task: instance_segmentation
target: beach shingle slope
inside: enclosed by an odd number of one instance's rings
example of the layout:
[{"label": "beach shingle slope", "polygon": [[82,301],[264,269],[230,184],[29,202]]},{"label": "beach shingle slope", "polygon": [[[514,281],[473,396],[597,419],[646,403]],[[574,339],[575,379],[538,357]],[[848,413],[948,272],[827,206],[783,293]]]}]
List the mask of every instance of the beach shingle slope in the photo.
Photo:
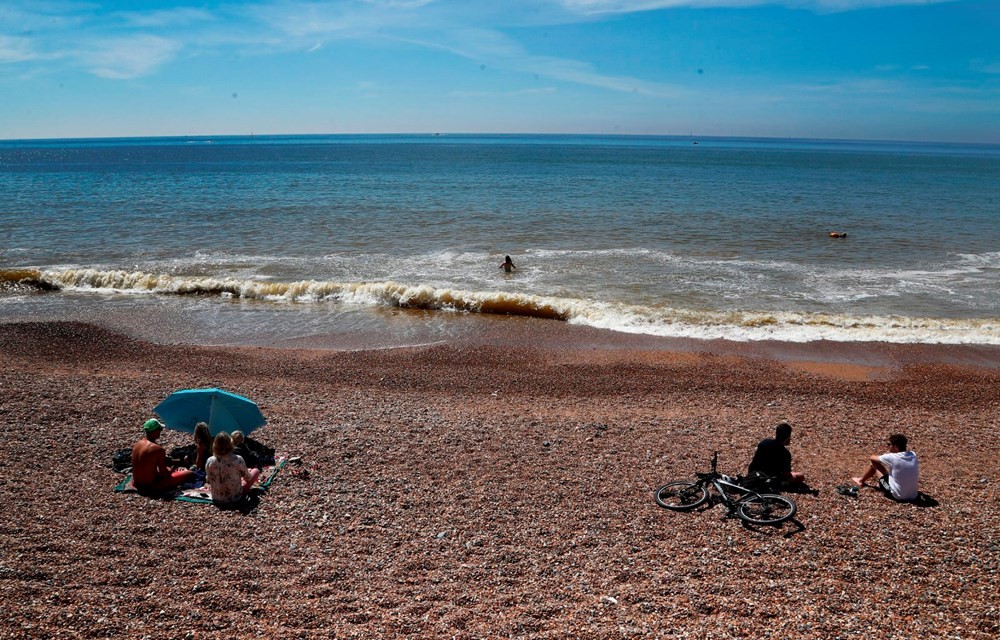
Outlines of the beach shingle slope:
[{"label": "beach shingle slope", "polygon": [[[484,343],[352,352],[152,345],[85,324],[0,323],[0,638],[446,637],[629,638],[995,638],[1000,632],[1000,495],[997,488],[998,369],[924,363],[891,368],[859,381],[763,358],[648,350],[635,351]],[[251,515],[112,493],[120,477],[109,468],[113,450],[131,445],[151,408],[174,388],[224,387],[257,400],[270,421],[258,436],[282,452],[303,456],[303,467],[286,469]],[[794,424],[792,455],[820,494],[798,496],[798,525],[747,530],[718,507],[677,514],[656,507],[651,492],[660,483],[704,470],[714,449],[724,472],[742,471],[756,443],[782,419]],[[893,431],[905,431],[921,458],[921,488],[937,505],[895,504],[869,489],[853,500],[834,492]],[[166,445],[185,443],[187,435],[165,432]]]}]

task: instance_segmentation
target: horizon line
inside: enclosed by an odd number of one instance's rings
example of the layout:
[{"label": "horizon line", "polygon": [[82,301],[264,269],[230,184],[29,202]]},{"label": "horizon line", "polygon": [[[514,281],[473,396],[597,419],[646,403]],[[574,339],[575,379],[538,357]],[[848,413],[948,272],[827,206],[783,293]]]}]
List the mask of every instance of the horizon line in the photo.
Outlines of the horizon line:
[{"label": "horizon line", "polygon": [[939,140],[883,139],[740,135],[652,134],[626,133],[582,133],[474,132],[403,132],[278,133],[256,134],[251,132],[242,134],[187,134],[104,136],[1,138],[0,144],[9,143],[53,142],[65,141],[70,142],[129,140],[243,139],[252,138],[361,137],[385,137],[389,136],[438,138],[443,137],[502,137],[569,138],[574,137],[593,138],[710,140],[781,141],[824,142],[833,143],[857,143],[971,146],[989,147],[1000,146],[1000,142],[974,142]]}]

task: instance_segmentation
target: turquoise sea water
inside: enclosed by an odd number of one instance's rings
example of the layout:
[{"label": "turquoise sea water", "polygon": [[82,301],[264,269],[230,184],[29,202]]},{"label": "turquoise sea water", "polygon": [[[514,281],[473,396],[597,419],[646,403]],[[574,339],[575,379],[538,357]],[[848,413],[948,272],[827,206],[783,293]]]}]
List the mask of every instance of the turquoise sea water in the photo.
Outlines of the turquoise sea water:
[{"label": "turquoise sea water", "polygon": [[[427,136],[306,136],[0,141],[0,319],[90,317],[111,312],[122,318],[160,312],[184,319],[198,341],[250,344],[385,328],[400,335],[431,335],[457,313],[530,315],[632,333],[703,338],[1000,344],[1000,146],[706,138],[563,136]],[[509,253],[518,269],[508,276],[497,267]]]}]

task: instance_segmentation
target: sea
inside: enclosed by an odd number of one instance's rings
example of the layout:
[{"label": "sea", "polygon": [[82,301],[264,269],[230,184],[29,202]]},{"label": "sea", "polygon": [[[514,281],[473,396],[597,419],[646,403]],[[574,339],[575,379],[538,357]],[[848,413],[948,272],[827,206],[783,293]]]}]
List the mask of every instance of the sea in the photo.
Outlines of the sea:
[{"label": "sea", "polygon": [[[433,135],[429,134],[134,138],[0,141],[0,321],[78,320],[107,325],[153,340],[236,345],[351,345],[351,337],[368,336],[367,347],[435,343],[488,327],[499,318],[530,317],[537,323],[571,323],[613,332],[700,339],[1000,345],[1000,146],[790,139],[545,135]],[[508,273],[499,267],[509,254],[516,268]]]}]

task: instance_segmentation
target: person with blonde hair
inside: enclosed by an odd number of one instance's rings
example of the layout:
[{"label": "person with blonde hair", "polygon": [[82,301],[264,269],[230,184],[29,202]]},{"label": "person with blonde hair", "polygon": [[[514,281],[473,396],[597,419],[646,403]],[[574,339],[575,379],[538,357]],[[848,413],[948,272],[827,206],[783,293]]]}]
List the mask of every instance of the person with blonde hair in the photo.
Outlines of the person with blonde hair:
[{"label": "person with blonde hair", "polygon": [[247,439],[241,431],[237,430],[232,432],[231,437],[234,447],[234,453],[243,458],[246,464],[249,469],[261,469],[263,466],[259,458],[249,445],[249,439]]},{"label": "person with blonde hair", "polygon": [[242,457],[233,453],[234,448],[231,436],[223,431],[215,437],[213,444],[213,455],[206,463],[206,480],[209,485],[213,502],[219,505],[231,505],[239,503],[248,496],[260,473],[259,469],[248,470],[246,463]]}]

